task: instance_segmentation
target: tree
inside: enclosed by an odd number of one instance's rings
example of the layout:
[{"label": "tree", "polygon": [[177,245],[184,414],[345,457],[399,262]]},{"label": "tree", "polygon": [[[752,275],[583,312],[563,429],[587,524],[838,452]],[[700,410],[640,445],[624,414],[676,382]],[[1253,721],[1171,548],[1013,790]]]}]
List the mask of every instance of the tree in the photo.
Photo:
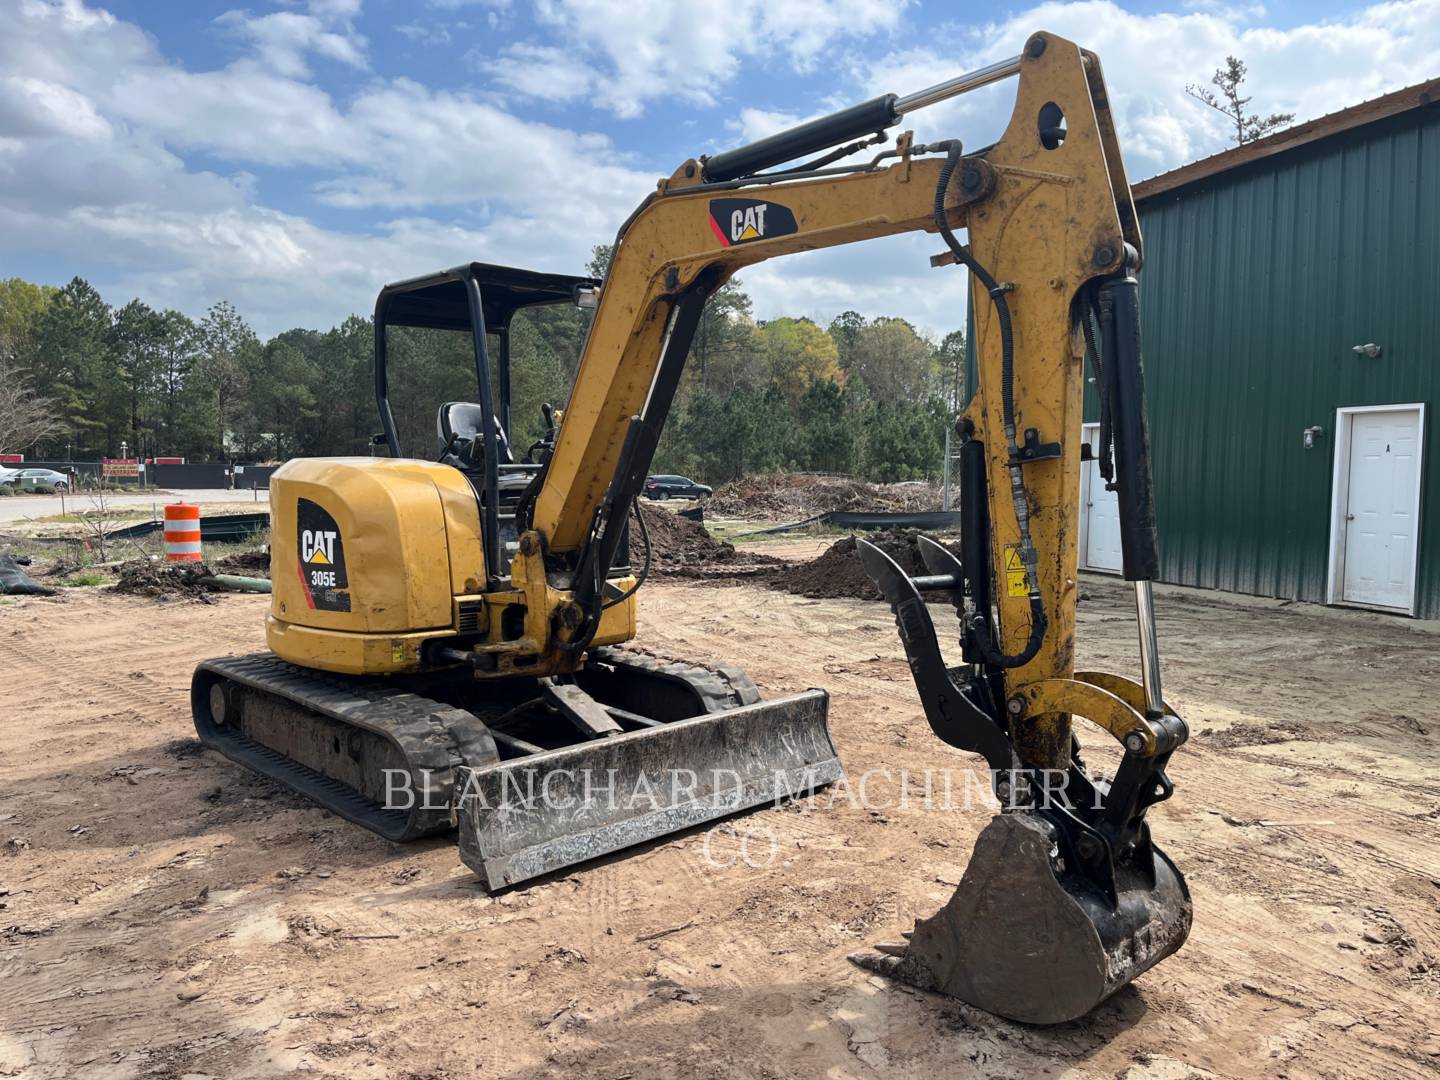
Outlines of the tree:
[{"label": "tree", "polygon": [[966,381],[966,346],[965,331],[955,330],[945,335],[935,352],[935,359],[942,377],[943,395],[952,413],[958,413],[968,401]]},{"label": "tree", "polygon": [[1217,69],[1210,80],[1219,93],[1197,84],[1186,85],[1185,93],[1226,116],[1235,127],[1234,136],[1238,146],[1255,140],[1294,121],[1294,113],[1273,113],[1264,117],[1246,113],[1246,107],[1253,97],[1240,97],[1240,87],[1247,75],[1247,66],[1235,56],[1227,56],[1225,67]]},{"label": "tree", "polygon": [[778,388],[790,403],[796,402],[814,382],[821,380],[840,381],[843,377],[839,367],[839,353],[833,338],[809,319],[783,317],[768,321],[755,329],[754,334],[758,351],[764,363],[769,385]]},{"label": "tree", "polygon": [[220,301],[211,307],[199,327],[200,343],[199,374],[209,393],[213,416],[213,452],[222,460],[227,454],[227,433],[236,413],[241,397],[248,385],[247,368],[259,349],[259,341],[251,328],[229,301]]},{"label": "tree", "polygon": [[751,300],[741,287],[740,280],[731,278],[706,301],[692,344],[688,369],[695,384],[702,390],[721,385],[719,376],[749,369],[753,351],[751,336],[754,327]]},{"label": "tree", "polygon": [[799,403],[796,419],[798,427],[797,465],[808,470],[847,473],[853,471],[855,464],[855,429],[848,412],[850,403],[842,387],[834,381],[826,379],[813,382]]},{"label": "tree", "polygon": [[37,388],[53,400],[59,429],[40,442],[57,448],[64,440],[75,453],[93,454],[107,452],[100,388],[110,361],[109,337],[112,314],[110,308],[90,284],[78,276],[56,292],[37,318],[30,374]]},{"label": "tree", "polygon": [[545,434],[542,407],[543,403],[563,407],[569,395],[570,382],[563,357],[550,347],[531,321],[522,317],[523,313],[513,320],[510,338],[511,376],[511,452],[519,459]]},{"label": "tree", "polygon": [[184,313],[170,309],[156,315],[156,392],[158,400],[157,452],[168,455],[182,453],[198,448],[198,433],[191,410],[186,407],[195,395],[192,379],[198,346],[197,327]]},{"label": "tree", "polygon": [[30,381],[15,363],[4,355],[0,355],[0,451],[12,453],[22,452],[40,441],[60,433],[63,429],[51,400],[36,393]]},{"label": "tree", "polygon": [[852,376],[858,376],[870,393],[879,398],[900,401],[919,401],[935,390],[937,369],[933,347],[904,319],[882,317],[871,321],[858,332],[849,371]]},{"label": "tree", "polygon": [[[150,409],[159,395],[164,327],[161,315],[138,299],[134,299],[116,312],[110,330],[110,351],[114,361],[107,374],[112,400],[108,412],[112,423],[117,423],[131,451],[138,456],[155,450]],[[112,427],[110,443],[117,442],[117,432]]]},{"label": "tree", "polygon": [[591,258],[585,269],[585,273],[592,278],[603,281],[607,274],[613,257],[614,244],[598,244],[592,246]]},{"label": "tree", "polygon": [[828,332],[835,341],[838,351],[840,368],[848,372],[853,362],[860,332],[866,326],[867,320],[860,314],[852,310],[847,310],[834,318],[829,325]]},{"label": "tree", "polygon": [[369,437],[380,429],[375,404],[372,363],[374,334],[372,318],[352,315],[339,326],[316,336],[315,340],[302,346],[309,357],[317,400],[325,404],[304,422],[300,446],[301,452],[308,455],[341,454],[363,455],[370,452]]},{"label": "tree", "polygon": [[303,429],[317,412],[317,392],[321,393],[322,380],[317,378],[304,348],[310,331],[292,330],[275,337],[260,349],[247,373],[249,386],[244,409],[235,411],[244,418],[237,446],[244,457],[283,460],[299,452]]},{"label": "tree", "polygon": [[0,280],[0,360],[7,360],[24,368],[32,361],[40,316],[58,290],[52,287],[36,285],[19,278]]}]

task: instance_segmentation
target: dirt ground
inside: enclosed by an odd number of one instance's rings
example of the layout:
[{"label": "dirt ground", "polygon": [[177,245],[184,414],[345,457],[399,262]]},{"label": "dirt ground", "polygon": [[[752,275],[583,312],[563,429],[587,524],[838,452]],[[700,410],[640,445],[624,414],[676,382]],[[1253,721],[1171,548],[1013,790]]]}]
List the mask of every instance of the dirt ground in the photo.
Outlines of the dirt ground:
[{"label": "dirt ground", "polygon": [[[199,658],[260,648],[265,597],[225,596],[213,607],[84,591],[0,604],[0,1077],[52,1077],[746,1077],[956,1077],[1435,1076],[1440,1059],[1440,638],[1433,627],[1372,615],[1158,590],[1168,694],[1195,732],[1170,766],[1178,793],[1152,815],[1157,838],[1189,877],[1196,924],[1186,948],[1076,1024],[1030,1029],[865,974],[844,957],[934,911],[953,889],[986,811],[899,805],[882,772],[870,784],[871,810],[850,803],[769,809],[498,897],[486,896],[443,839],[403,848],[380,841],[196,746],[188,716],[187,681]],[[867,771],[971,766],[928,732],[887,609],[871,602],[803,599],[759,586],[660,582],[645,590],[641,641],[676,654],[745,665],[769,696],[820,684],[832,691],[832,728],[853,783]],[[1080,663],[1134,672],[1134,628],[1120,583],[1086,578],[1080,612]]]}]

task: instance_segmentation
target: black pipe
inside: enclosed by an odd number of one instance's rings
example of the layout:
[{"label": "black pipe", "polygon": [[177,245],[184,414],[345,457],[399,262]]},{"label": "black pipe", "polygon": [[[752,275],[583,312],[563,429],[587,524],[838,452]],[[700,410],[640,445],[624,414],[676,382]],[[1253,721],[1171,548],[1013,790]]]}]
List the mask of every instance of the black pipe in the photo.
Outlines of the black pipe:
[{"label": "black pipe", "polygon": [[472,275],[466,275],[465,284],[471,319],[475,363],[482,416],[481,427],[484,450],[484,487],[482,533],[487,583],[486,591],[494,591],[498,586],[501,574],[501,550],[498,507],[498,443],[494,413],[494,404],[489,367],[487,332],[479,283]]},{"label": "black pipe", "polygon": [[507,319],[507,323],[496,331],[499,348],[497,360],[497,380],[499,384],[499,416],[507,444],[514,449],[511,390],[510,339],[509,323]]},{"label": "black pipe", "polygon": [[887,94],[829,115],[810,121],[743,146],[702,159],[703,177],[708,182],[722,182],[752,175],[772,166],[796,159],[863,136],[882,131],[898,123],[901,117],[896,110],[897,95]]},{"label": "black pipe", "polygon": [[[959,454],[959,483],[961,526],[961,562],[973,613],[989,619],[993,606],[990,529],[985,451],[981,442],[972,438],[963,441]],[[972,633],[967,632],[962,641],[964,657],[969,663],[980,663],[985,660]]]},{"label": "black pipe", "polygon": [[386,313],[389,297],[383,290],[377,300],[374,318],[374,383],[378,410],[386,443],[392,458],[398,458],[402,456],[399,438],[388,396],[388,350]]},{"label": "black pipe", "polygon": [[1110,391],[1114,449],[1115,487],[1117,491],[1124,576],[1128,580],[1154,580],[1158,575],[1158,553],[1146,410],[1137,279],[1129,274],[1107,282],[1100,290],[1100,316],[1104,366]]}]

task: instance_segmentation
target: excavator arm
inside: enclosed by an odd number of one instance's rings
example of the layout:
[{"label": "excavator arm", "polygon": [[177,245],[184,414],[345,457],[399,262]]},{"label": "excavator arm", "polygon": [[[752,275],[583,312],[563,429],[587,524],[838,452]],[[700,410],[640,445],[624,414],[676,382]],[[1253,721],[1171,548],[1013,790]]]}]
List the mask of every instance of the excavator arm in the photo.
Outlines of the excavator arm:
[{"label": "excavator arm", "polygon": [[[984,831],[957,895],[904,944],[855,958],[869,967],[1023,1021],[1055,1022],[1076,1017],[1183,944],[1192,915],[1180,872],[1152,843],[1144,814],[1172,792],[1164,765],[1186,736],[1185,724],[1162,700],[1150,588],[1157,564],[1135,282],[1143,247],[1098,58],[1056,35],[1036,33],[1020,57],[906,99],[886,97],[716,158],[686,161],[622,228],[561,430],[534,501],[531,525],[551,554],[574,558],[574,603],[583,611],[596,605],[620,528],[648,470],[704,301],[738,269],[778,256],[913,231],[939,233],[946,247],[931,263],[969,268],[980,384],[957,429],[961,439],[962,559],[934,542],[921,545],[930,574],[912,580],[877,548],[861,543],[862,559],[893,608],[929,722],[942,741],[985,756],[1004,812]],[[1118,491],[1126,578],[1135,582],[1142,665],[1140,680],[1074,669],[1083,394],[1088,355],[1102,401],[1102,471]],[[851,169],[825,168],[832,154],[806,166],[762,174],[759,170],[890,125],[913,108],[1018,73],[1011,123],[996,144],[967,153],[957,140],[914,146],[908,133],[871,163]],[[1109,783],[1087,772],[1072,730],[1075,716],[1089,720],[1120,742],[1124,758]],[[942,657],[926,599],[952,602],[960,618],[963,665],[951,668]],[[587,615],[571,620],[583,645]]]}]

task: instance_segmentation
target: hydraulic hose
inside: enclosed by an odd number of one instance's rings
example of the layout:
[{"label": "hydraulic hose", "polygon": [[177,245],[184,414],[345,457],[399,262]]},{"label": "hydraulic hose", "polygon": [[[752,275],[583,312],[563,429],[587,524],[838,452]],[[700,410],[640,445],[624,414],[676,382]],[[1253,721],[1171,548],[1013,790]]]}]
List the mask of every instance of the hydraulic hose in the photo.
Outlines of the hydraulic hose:
[{"label": "hydraulic hose", "polygon": [[1109,487],[1113,488],[1114,476],[1114,466],[1112,454],[1112,426],[1110,385],[1107,380],[1102,351],[1097,340],[1096,324],[1099,320],[1099,306],[1096,297],[1097,286],[1090,286],[1084,290],[1080,299],[1080,319],[1088,358],[1095,373],[1096,385],[1099,402],[1099,428],[1098,467],[1101,476]]},{"label": "hydraulic hose", "polygon": [[1015,418],[1013,329],[1006,294],[1009,290],[998,283],[965,246],[959,243],[949,225],[945,211],[945,196],[964,151],[960,140],[949,140],[931,145],[930,150],[945,149],[947,156],[937,181],[934,206],[934,217],[940,234],[957,261],[964,265],[987,292],[994,307],[1001,340],[1002,358],[1001,396],[1003,425],[1007,446],[1011,498],[1021,542],[1021,556],[1025,571],[1030,613],[1030,633],[1024,648],[1017,654],[1005,654],[992,636],[988,612],[975,612],[970,627],[983,661],[997,667],[1012,668],[1029,663],[1037,654],[1045,636],[1048,622],[1038,581],[1038,558],[1030,533],[1029,508],[1020,461]]}]

